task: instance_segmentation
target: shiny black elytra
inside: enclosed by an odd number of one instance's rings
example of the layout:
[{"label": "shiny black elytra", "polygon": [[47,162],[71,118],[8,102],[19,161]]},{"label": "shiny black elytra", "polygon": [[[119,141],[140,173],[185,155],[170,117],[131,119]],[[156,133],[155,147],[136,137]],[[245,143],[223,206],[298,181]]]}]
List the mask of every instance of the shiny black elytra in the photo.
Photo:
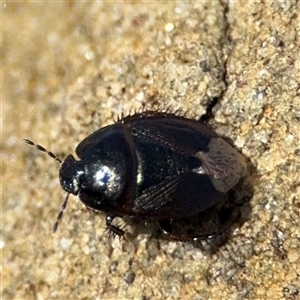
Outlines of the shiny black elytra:
[{"label": "shiny black elytra", "polygon": [[197,121],[172,114],[153,111],[144,111],[121,119],[115,123],[95,131],[82,141],[76,148],[76,152],[80,160],[76,160],[73,155],[69,154],[63,162],[52,153],[28,140],[23,140],[28,144],[33,145],[42,151],[46,152],[53,158],[62,163],[59,173],[59,178],[62,188],[68,193],[53,229],[55,233],[67,203],[69,194],[78,195],[79,199],[89,208],[106,213],[106,226],[112,235],[124,236],[124,231],[113,223],[113,218],[127,216],[142,220],[157,220],[161,226],[167,221],[184,218],[205,211],[223,200],[224,195],[245,175],[246,169],[245,161],[239,153],[213,131]]}]

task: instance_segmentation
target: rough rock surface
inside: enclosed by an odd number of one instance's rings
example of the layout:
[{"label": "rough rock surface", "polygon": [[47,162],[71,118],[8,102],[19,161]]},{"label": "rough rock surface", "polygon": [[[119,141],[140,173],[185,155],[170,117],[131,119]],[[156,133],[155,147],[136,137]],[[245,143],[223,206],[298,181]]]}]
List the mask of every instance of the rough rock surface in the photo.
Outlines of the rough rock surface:
[{"label": "rough rock surface", "polygon": [[[2,191],[2,299],[300,299],[300,145],[299,141],[300,107],[300,81],[299,1],[224,1],[119,3],[92,2],[10,3],[2,4]],[[219,133],[232,139],[239,150],[248,158],[249,170],[246,182],[252,189],[245,221],[234,230],[227,243],[212,255],[190,245],[150,238],[147,234],[141,234],[131,243],[112,241],[103,233],[104,217],[85,211],[75,197],[71,197],[64,219],[54,236],[50,231],[64,196],[58,181],[59,165],[48,157],[23,143],[21,138],[29,138],[48,148],[62,158],[74,151],[76,146],[87,134],[113,121],[119,115],[143,106],[182,109],[190,116],[198,119],[207,112],[209,124]]]}]

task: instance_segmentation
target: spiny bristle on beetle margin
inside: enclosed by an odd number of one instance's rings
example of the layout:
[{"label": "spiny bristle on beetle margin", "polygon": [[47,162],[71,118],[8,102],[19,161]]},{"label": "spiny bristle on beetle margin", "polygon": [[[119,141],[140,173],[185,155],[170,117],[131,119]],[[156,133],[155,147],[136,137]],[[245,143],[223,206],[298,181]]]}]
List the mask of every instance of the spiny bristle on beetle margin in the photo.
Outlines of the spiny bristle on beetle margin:
[{"label": "spiny bristle on beetle margin", "polygon": [[53,229],[53,233],[55,233],[56,232],[61,219],[62,219],[65,208],[66,208],[70,193],[68,193],[65,199],[57,216],[56,222],[54,224]]},{"label": "spiny bristle on beetle margin", "polygon": [[62,160],[55,155],[55,154],[50,151],[49,151],[42,146],[33,142],[32,141],[27,139],[23,139],[24,142],[29,145],[33,146],[40,151],[47,153],[49,156],[53,158],[60,163],[62,163]]}]

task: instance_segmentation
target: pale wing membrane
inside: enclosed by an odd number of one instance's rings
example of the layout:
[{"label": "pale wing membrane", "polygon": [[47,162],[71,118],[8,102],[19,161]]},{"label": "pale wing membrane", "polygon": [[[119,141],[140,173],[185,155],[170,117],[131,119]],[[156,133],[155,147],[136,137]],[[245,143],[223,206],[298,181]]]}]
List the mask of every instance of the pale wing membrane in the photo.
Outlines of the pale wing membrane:
[{"label": "pale wing membrane", "polygon": [[206,152],[198,151],[195,156],[201,160],[202,164],[199,168],[192,170],[199,174],[207,174],[210,178],[215,188],[220,191],[225,193],[235,186],[241,177],[243,177],[246,173],[246,164],[243,158],[238,151],[233,148],[221,138],[212,138],[210,141],[208,146],[209,150]]}]

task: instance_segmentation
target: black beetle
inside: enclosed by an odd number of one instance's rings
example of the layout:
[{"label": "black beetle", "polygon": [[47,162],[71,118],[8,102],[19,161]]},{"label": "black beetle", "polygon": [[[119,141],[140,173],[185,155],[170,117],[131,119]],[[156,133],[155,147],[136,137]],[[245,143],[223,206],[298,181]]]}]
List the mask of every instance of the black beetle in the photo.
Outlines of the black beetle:
[{"label": "black beetle", "polygon": [[67,203],[69,194],[78,195],[79,199],[89,208],[106,213],[106,227],[113,235],[124,236],[125,231],[112,223],[114,218],[127,216],[143,220],[157,220],[161,226],[170,220],[181,219],[204,211],[212,207],[221,201],[226,193],[246,174],[246,164],[241,154],[213,131],[204,125],[194,120],[168,113],[153,111],[146,111],[122,118],[115,123],[95,131],[82,141],[76,148],[76,152],[80,160],[76,160],[73,155],[69,154],[63,162],[52,153],[26,139],[25,142],[36,147],[62,163],[59,173],[60,185],[68,193],[53,229],[55,233]]}]

